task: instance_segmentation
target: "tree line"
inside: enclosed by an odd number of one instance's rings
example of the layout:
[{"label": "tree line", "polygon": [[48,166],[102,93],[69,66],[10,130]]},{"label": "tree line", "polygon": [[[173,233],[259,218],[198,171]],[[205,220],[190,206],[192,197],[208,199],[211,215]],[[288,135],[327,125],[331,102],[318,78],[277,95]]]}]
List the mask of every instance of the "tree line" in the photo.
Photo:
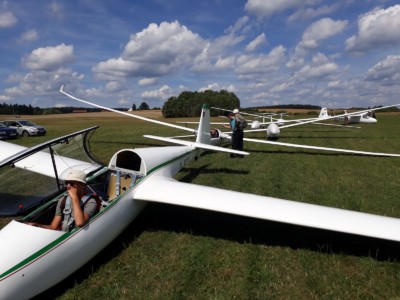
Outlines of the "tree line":
[{"label": "tree line", "polygon": [[[60,114],[65,114],[77,112],[99,112],[103,110],[99,108],[75,107],[70,106],[66,107],[59,107],[45,108],[35,107],[28,105],[0,103],[0,115],[37,115]],[[138,110],[146,110],[150,109],[146,102],[140,104]],[[113,108],[116,110],[123,111],[127,111],[127,108]],[[137,110],[135,103],[132,107],[132,110]]]},{"label": "tree line", "polygon": [[[223,108],[227,110],[232,110],[236,108],[240,108],[240,100],[234,93],[223,90],[218,92],[209,90],[202,92],[192,92],[186,91],[177,96],[170,97],[164,104],[162,108],[162,113],[165,118],[188,117],[199,117],[203,104],[206,103],[211,107],[216,107]],[[72,113],[77,111],[96,112],[103,111],[98,108],[76,107],[61,107],[45,108],[35,107],[28,105],[0,103],[0,115],[34,115],[63,114]],[[280,105],[251,107],[241,109],[250,112],[256,112],[260,109],[298,109],[321,110],[320,106],[305,104],[284,104]],[[134,103],[130,110],[149,110],[150,108],[146,102],[141,102],[138,109]],[[380,112],[400,112],[400,109],[396,107],[385,109]],[[222,113],[217,110],[211,110],[211,116],[217,116]],[[127,108],[113,108],[122,111],[127,111]],[[357,108],[357,110],[364,110],[369,108]],[[380,106],[374,106],[373,108],[382,107]],[[157,107],[152,109],[161,109]]]},{"label": "tree line", "polygon": [[[232,110],[240,107],[240,100],[233,92],[229,92],[225,90],[222,90],[218,92],[209,90],[202,92],[191,92],[187,91],[183,92],[177,97],[170,97],[164,104],[162,108],[162,113],[165,118],[190,117],[198,117],[201,112],[202,106],[205,102],[211,107],[217,107]],[[216,116],[222,113],[216,110],[211,110],[211,116]]]}]

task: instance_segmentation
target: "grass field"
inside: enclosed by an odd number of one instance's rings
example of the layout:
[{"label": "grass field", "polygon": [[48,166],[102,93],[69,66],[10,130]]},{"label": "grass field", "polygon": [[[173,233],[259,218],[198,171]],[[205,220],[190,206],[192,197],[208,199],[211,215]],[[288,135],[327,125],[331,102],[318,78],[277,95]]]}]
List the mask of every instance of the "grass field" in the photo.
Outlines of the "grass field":
[{"label": "grass field", "polygon": [[[82,299],[114,298],[121,299],[391,299],[400,298],[400,245],[395,243],[281,224],[174,206],[151,204],[117,239],[84,267],[39,298]],[[399,175],[400,158],[367,157],[246,143],[244,148],[252,154],[244,159],[228,159],[228,154],[207,152],[198,160],[188,165],[175,177],[181,181],[239,191],[395,217],[400,217],[399,192],[400,188]],[[157,142],[143,138],[143,134],[170,136],[183,134],[176,130],[107,113],[36,117],[34,121],[46,127],[48,136],[14,140],[17,144],[31,145],[68,133],[95,125],[101,125],[94,138],[92,147],[96,155],[106,162],[116,150],[127,147],[145,147],[163,145]],[[281,142],[286,142],[380,152],[400,153],[400,114],[378,114],[378,123],[373,125],[360,125],[363,129],[338,128],[309,125],[282,130]],[[245,136],[264,138],[262,132]],[[2,219],[0,226],[5,224],[9,219]],[[8,118],[0,115],[0,120]]]}]

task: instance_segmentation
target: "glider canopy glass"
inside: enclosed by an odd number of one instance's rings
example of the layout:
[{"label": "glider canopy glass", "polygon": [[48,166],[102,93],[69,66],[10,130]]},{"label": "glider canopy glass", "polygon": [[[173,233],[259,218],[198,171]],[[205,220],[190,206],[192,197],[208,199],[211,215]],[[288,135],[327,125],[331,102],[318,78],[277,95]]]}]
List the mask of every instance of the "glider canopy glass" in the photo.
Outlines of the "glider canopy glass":
[{"label": "glider canopy glass", "polygon": [[102,167],[90,152],[90,148],[89,141],[98,126],[96,126],[64,136],[24,150],[0,162],[0,216],[9,216],[22,214],[47,201],[65,189],[63,175],[70,167],[79,167],[79,164],[84,164],[96,169]]}]

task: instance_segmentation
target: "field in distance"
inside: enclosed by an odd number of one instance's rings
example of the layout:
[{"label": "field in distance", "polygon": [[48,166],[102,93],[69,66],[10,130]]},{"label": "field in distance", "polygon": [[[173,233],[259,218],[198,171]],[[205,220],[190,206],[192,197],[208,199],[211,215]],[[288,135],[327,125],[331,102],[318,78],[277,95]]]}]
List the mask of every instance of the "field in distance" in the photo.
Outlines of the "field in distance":
[{"label": "field in distance", "polygon": [[[82,299],[117,298],[122,299],[360,299],[395,299],[400,297],[400,244],[263,221],[168,205],[150,204],[143,213],[109,246],[84,267],[41,298]],[[180,181],[232,190],[377,214],[400,218],[399,194],[400,186],[399,176],[400,162],[399,158],[367,157],[246,143],[244,148],[252,154],[242,160],[230,160],[227,154],[208,152],[186,166],[175,178]],[[48,136],[19,139],[11,142],[27,145],[32,145],[51,138],[95,125],[101,125],[93,138],[93,151],[106,162],[116,150],[127,147],[161,147],[167,144],[143,138],[143,134],[173,136],[183,132],[110,113],[89,113],[65,115],[33,116],[48,129]],[[360,129],[309,125],[282,131],[282,142],[371,151],[398,153],[400,148],[400,115],[378,114],[378,124],[362,124]],[[248,133],[247,137],[265,139],[265,133]],[[172,123],[176,119],[165,119]]]}]

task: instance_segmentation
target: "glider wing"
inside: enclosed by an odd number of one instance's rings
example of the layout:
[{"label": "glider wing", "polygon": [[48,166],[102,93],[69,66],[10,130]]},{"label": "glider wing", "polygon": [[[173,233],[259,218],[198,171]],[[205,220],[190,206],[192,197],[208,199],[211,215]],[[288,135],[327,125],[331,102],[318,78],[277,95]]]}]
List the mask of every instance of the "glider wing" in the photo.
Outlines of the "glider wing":
[{"label": "glider wing", "polygon": [[373,152],[361,151],[345,149],[335,148],[323,147],[306,145],[287,143],[265,140],[246,138],[244,138],[245,141],[258,143],[269,144],[279,146],[308,149],[327,151],[353,154],[362,155],[375,156],[396,157],[400,157],[400,154],[385,153]]},{"label": "glider wing", "polygon": [[303,226],[352,234],[396,241],[400,241],[400,220],[395,218],[381,216],[335,208],[316,205],[281,199],[238,192],[180,182],[173,179],[160,176],[150,177],[139,184],[134,195],[135,199],[189,207],[249,217]]},{"label": "glider wing", "polygon": [[5,166],[10,165],[29,171],[51,177],[56,177],[55,170],[56,168],[58,174],[62,174],[67,170],[71,168],[83,170],[87,174],[101,167],[101,165],[93,161],[84,161],[60,155],[56,150],[65,145],[79,144],[79,147],[82,148],[82,136],[98,128],[97,126],[86,129],[61,137],[49,141],[29,148],[5,142],[1,142],[0,160],[0,168]]}]

